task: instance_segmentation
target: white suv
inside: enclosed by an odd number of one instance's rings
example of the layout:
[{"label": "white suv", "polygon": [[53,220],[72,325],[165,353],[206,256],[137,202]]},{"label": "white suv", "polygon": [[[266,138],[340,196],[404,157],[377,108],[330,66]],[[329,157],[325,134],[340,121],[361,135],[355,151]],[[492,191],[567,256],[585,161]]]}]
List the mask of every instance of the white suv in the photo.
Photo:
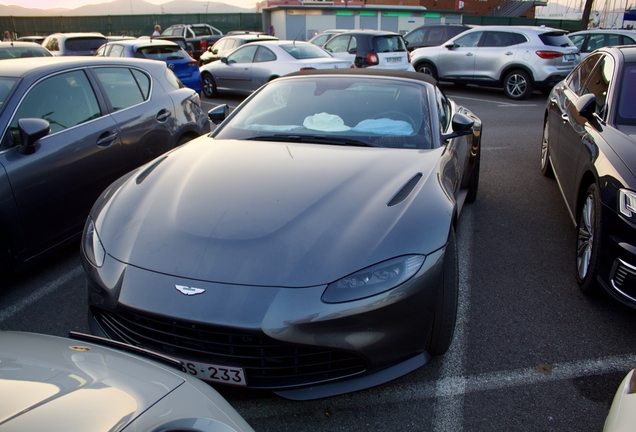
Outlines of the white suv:
[{"label": "white suv", "polygon": [[429,74],[440,81],[448,81],[460,84],[475,84],[487,86],[503,87],[507,96],[513,99],[524,99],[530,96],[535,88],[547,94],[555,84],[565,78],[581,59],[577,48],[568,37],[566,31],[546,27],[514,26],[483,26],[470,29],[451,39],[441,46],[420,48],[411,52],[411,63],[417,71]]}]

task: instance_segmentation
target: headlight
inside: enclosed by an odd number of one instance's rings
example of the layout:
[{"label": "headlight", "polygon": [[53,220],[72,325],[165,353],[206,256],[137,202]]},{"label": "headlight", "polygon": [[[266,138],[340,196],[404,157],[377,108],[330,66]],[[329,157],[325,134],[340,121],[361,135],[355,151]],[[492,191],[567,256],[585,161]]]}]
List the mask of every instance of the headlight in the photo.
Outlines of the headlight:
[{"label": "headlight", "polygon": [[636,192],[631,191],[626,189],[619,189],[619,212],[624,216],[629,219],[633,222],[636,222]]},{"label": "headlight", "polygon": [[425,255],[409,255],[388,260],[356,272],[328,285],[321,299],[327,303],[338,303],[361,299],[381,293],[394,288],[410,279],[421,267],[425,259]]},{"label": "headlight", "polygon": [[105,251],[94,225],[93,221],[89,218],[87,221],[82,238],[82,242],[84,253],[89,262],[95,266],[100,267],[103,265],[105,257]]}]

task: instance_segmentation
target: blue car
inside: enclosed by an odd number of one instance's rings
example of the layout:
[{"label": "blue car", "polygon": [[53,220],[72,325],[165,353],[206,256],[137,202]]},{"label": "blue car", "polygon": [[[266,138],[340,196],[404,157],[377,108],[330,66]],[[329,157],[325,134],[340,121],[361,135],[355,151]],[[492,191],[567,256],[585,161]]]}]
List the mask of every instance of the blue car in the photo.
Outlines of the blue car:
[{"label": "blue car", "polygon": [[130,40],[120,40],[106,43],[99,48],[95,54],[97,56],[120,57],[130,57],[143,58],[164,61],[182,83],[185,86],[194,90],[200,94],[202,87],[200,74],[197,61],[192,58],[177,44],[171,41],[142,37],[142,38]]}]

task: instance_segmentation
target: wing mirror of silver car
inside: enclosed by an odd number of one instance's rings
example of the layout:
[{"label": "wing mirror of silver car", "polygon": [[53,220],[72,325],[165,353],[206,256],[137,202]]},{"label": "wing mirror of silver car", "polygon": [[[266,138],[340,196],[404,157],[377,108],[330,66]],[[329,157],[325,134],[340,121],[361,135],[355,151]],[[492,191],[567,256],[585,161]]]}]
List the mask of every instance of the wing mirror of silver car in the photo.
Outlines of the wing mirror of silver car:
[{"label": "wing mirror of silver car", "polygon": [[474,124],[474,120],[465,115],[460,113],[455,113],[452,119],[452,128],[453,132],[449,134],[441,134],[442,141],[444,141],[461,136],[467,135],[472,133],[472,128]]},{"label": "wing mirror of silver car", "polygon": [[451,50],[455,48],[457,46],[453,43],[451,43],[444,46],[449,50]]},{"label": "wing mirror of silver car", "polygon": [[22,154],[33,154],[36,150],[36,142],[41,138],[49,134],[50,132],[50,125],[48,121],[37,118],[23,118],[18,120],[18,126],[21,142],[20,146],[17,150]]},{"label": "wing mirror of silver car", "polygon": [[208,118],[215,124],[219,124],[228,117],[229,113],[229,108],[227,104],[223,104],[209,110],[208,113]]}]

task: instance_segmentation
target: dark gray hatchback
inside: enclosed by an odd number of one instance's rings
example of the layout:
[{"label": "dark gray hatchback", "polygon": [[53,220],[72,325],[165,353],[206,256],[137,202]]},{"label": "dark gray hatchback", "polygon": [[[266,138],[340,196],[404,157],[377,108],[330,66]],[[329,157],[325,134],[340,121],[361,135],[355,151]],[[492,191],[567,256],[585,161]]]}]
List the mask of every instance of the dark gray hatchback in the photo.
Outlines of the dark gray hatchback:
[{"label": "dark gray hatchback", "polygon": [[5,270],[22,268],[39,257],[79,237],[90,208],[101,192],[118,177],[171,149],[210,130],[207,114],[200,108],[199,96],[192,90],[184,88],[164,62],[138,59],[48,57],[21,59],[4,62],[0,77],[0,284]]}]

